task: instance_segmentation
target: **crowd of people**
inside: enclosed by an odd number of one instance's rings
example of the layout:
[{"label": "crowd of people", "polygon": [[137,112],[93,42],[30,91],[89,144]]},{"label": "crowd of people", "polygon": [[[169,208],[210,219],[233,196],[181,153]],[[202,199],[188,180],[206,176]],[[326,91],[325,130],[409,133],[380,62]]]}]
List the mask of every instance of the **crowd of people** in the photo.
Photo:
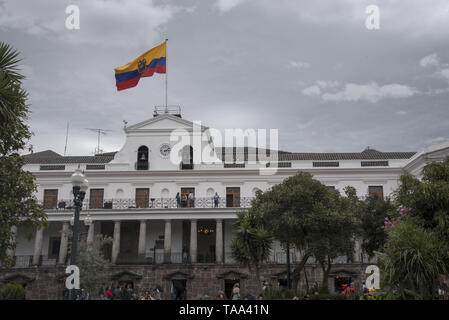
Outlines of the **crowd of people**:
[{"label": "crowd of people", "polygon": [[105,286],[105,284],[102,284],[99,290],[98,295],[100,300],[161,300],[162,298],[161,294],[163,290],[158,284],[155,288],[151,288],[147,290],[143,290],[141,294],[136,293],[133,288],[131,284],[124,285],[120,285],[112,283],[110,286]]}]

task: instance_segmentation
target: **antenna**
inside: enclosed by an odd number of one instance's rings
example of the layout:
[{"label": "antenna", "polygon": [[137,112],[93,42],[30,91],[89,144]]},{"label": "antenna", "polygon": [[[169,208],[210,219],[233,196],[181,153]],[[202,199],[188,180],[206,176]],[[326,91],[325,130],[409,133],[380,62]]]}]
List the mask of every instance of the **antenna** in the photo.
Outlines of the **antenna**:
[{"label": "antenna", "polygon": [[94,154],[98,154],[102,153],[102,150],[100,148],[100,138],[101,134],[106,135],[108,131],[109,132],[113,130],[109,130],[100,128],[84,128],[86,129],[95,132],[97,132],[98,138],[98,142],[97,147],[94,152]]},{"label": "antenna", "polygon": [[69,126],[69,122],[67,122],[66,136],[65,145],[64,152],[64,156],[66,156],[67,145],[68,139]]}]

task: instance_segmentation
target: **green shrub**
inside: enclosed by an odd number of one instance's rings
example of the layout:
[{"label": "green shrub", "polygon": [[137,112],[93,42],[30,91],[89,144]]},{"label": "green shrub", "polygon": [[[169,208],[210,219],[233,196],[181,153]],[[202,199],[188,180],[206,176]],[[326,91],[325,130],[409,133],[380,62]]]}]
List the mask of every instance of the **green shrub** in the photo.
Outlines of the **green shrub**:
[{"label": "green shrub", "polygon": [[260,293],[265,300],[291,300],[295,297],[298,297],[298,299],[303,299],[304,293],[298,290],[299,291],[297,291],[283,287],[270,287]]},{"label": "green shrub", "polygon": [[346,296],[342,294],[336,294],[325,293],[321,294],[313,295],[310,296],[310,300],[347,300]]},{"label": "green shrub", "polygon": [[0,289],[0,295],[2,300],[25,300],[26,292],[26,291],[22,286],[22,285],[15,283],[8,283]]}]

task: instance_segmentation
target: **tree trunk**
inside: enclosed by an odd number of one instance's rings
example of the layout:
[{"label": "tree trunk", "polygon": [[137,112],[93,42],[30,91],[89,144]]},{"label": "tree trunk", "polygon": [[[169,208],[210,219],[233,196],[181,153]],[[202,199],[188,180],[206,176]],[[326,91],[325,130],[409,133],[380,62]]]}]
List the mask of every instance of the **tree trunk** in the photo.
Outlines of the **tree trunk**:
[{"label": "tree trunk", "polygon": [[326,264],[325,265],[324,261],[320,261],[321,266],[323,271],[322,286],[322,288],[326,287],[328,292],[329,291],[328,280],[330,271],[331,271],[332,266],[330,257],[328,255],[327,260],[327,267]]},{"label": "tree trunk", "polygon": [[257,287],[258,293],[260,293],[262,288],[262,286],[260,276],[260,267],[258,266],[255,267],[255,271],[257,282]]},{"label": "tree trunk", "polygon": [[307,294],[309,290],[309,284],[308,282],[307,271],[305,267],[303,270],[306,283],[306,290]]},{"label": "tree trunk", "polygon": [[308,253],[306,253],[302,259],[298,266],[297,265],[293,271],[293,289],[296,290],[300,280],[300,274],[308,260],[308,259],[311,255]]}]

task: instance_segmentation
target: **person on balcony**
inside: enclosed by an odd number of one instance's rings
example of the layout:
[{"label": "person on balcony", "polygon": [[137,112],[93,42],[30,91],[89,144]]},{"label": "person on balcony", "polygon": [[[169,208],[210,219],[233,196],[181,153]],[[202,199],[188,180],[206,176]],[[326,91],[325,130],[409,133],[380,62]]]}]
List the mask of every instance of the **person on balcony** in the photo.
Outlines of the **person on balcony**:
[{"label": "person on balcony", "polygon": [[189,197],[190,207],[193,208],[195,207],[194,204],[195,199],[193,194],[194,193],[190,192]]},{"label": "person on balcony", "polygon": [[217,208],[218,208],[219,202],[220,197],[216,191],[215,194],[213,198],[214,200],[214,207]]},{"label": "person on balcony", "polygon": [[184,194],[181,200],[181,203],[182,207],[187,207],[188,197],[187,193],[185,194]]},{"label": "person on balcony", "polygon": [[181,199],[180,194],[181,193],[177,192],[176,197],[177,206],[178,208],[181,207]]}]

